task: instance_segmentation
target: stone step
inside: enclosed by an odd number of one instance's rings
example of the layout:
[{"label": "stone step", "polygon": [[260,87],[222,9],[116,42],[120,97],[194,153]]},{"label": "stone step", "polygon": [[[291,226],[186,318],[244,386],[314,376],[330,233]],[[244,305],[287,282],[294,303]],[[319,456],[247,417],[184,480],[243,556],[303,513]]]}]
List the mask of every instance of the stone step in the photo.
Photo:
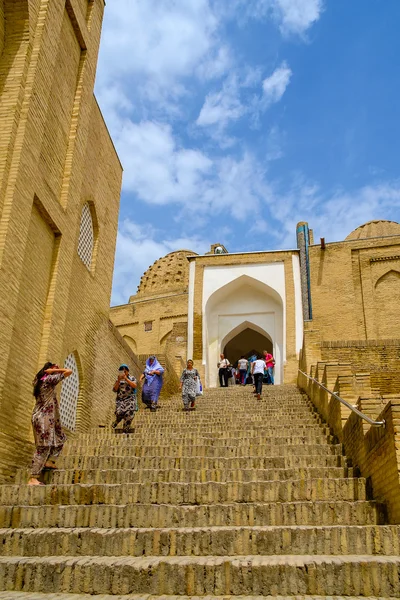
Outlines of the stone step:
[{"label": "stone step", "polygon": [[[232,413],[241,414],[260,414],[260,412],[269,413],[289,414],[291,412],[300,412],[305,414],[313,409],[313,405],[309,403],[304,403],[297,398],[285,399],[263,398],[260,402],[256,399],[254,393],[249,392],[241,397],[230,398],[196,398],[196,406],[199,408],[200,412],[207,413],[215,417],[231,416]],[[169,403],[163,402],[158,405],[158,414],[171,413],[182,410],[183,404],[182,398]],[[149,415],[151,411],[139,400],[138,405],[141,413]]]},{"label": "stone step", "polygon": [[94,529],[80,528],[0,529],[0,556],[167,556],[231,556],[247,554],[256,555],[293,555],[312,554],[334,555],[361,554],[394,556],[400,554],[400,525],[384,526],[373,525],[364,527],[354,526],[309,527],[305,526],[259,527],[223,527],[184,528],[156,529],[152,528],[104,529]]},{"label": "stone step", "polygon": [[[312,425],[318,423],[323,423],[322,418],[315,413],[308,412],[304,414],[277,415],[276,413],[267,414],[263,411],[256,415],[252,415],[235,413],[236,419],[230,416],[222,417],[216,417],[211,413],[209,414],[201,411],[199,407],[195,407],[196,410],[184,411],[182,406],[179,410],[169,413],[162,413],[160,409],[155,412],[148,412],[139,411],[135,416],[135,422],[144,426],[151,426],[155,427],[160,426],[175,428],[180,425],[210,426],[216,427],[225,425],[231,429],[237,429],[239,423],[244,422],[247,427],[260,426],[270,426],[275,423],[280,427],[288,423],[295,425]],[[112,422],[110,418],[110,427]]]},{"label": "stone step", "polygon": [[152,456],[150,452],[149,455],[140,457],[112,456],[67,456],[61,455],[57,460],[57,464],[60,469],[99,469],[103,470],[108,469],[200,469],[212,470],[217,469],[270,469],[319,467],[337,467],[346,466],[347,462],[345,457],[341,454],[301,455],[295,455],[268,457],[245,457],[241,458],[209,457],[191,457],[185,456],[177,457],[167,455],[163,456]]},{"label": "stone step", "polygon": [[[167,445],[170,447],[184,447],[188,445],[194,446],[211,447],[234,447],[247,448],[256,445],[263,445],[267,443],[277,445],[293,445],[314,444],[323,445],[327,443],[332,443],[334,436],[322,435],[318,432],[313,431],[300,436],[295,435],[279,436],[261,436],[245,438],[223,438],[215,437],[213,438],[198,436],[191,438],[177,438],[166,435],[151,438],[151,447],[163,447]],[[113,439],[101,440],[71,441],[67,444],[78,453],[85,453],[87,449],[90,452],[94,448],[105,451],[106,455],[111,448],[119,448],[123,451],[126,447],[149,447],[149,440],[148,436],[137,437],[134,433],[122,436],[117,436]]]},{"label": "stone step", "polygon": [[[224,432],[232,437],[236,434],[237,423],[221,424],[216,425],[206,421],[202,423],[192,423],[190,415],[193,414],[189,411],[183,422],[175,423],[167,422],[161,423],[157,422],[144,424],[140,421],[140,417],[135,418],[132,425],[138,435],[165,433],[171,435],[182,434],[182,432],[195,433],[199,435],[208,434],[216,435],[220,432]],[[313,419],[306,422],[297,420],[292,422],[282,421],[279,425],[279,429],[283,431],[296,431],[298,427],[316,430],[323,432],[324,430],[329,431],[325,423],[320,420]],[[244,423],[243,425],[250,433],[254,432],[259,435],[271,432],[270,422],[260,420],[257,424]],[[111,427],[111,420],[108,428],[101,428],[100,431],[106,431],[112,437],[120,430],[119,426],[115,431]],[[103,435],[97,436],[91,435],[92,439],[102,439]],[[278,426],[272,429],[277,431]],[[78,436],[73,439],[81,439]]]},{"label": "stone step", "polygon": [[[31,592],[15,592],[11,591],[5,592],[0,592],[0,600],[93,600],[93,595],[83,594],[75,594],[63,593],[59,594]],[[191,596],[183,595],[179,596],[165,595],[159,596],[151,594],[107,595],[102,594],[96,595],[95,600],[228,600],[226,595],[222,596],[209,595],[199,596]],[[360,600],[360,596],[318,596],[314,595],[278,596],[239,596],[229,595],[229,600]],[[393,597],[362,596],[362,600],[399,600]]]},{"label": "stone step", "polygon": [[[272,420],[273,419],[299,421],[303,419],[310,421],[319,418],[319,414],[313,411],[308,407],[303,409],[283,410],[267,409],[261,405],[256,409],[254,405],[244,406],[239,410],[229,406],[226,402],[219,407],[214,405],[208,409],[197,402],[195,411],[192,411],[188,414],[193,422],[204,422],[209,421],[216,424],[221,423],[235,423],[239,417],[249,423]],[[183,422],[187,421],[187,415],[183,410],[183,404],[178,404],[167,409],[164,407],[159,407],[156,412],[140,408],[137,417],[143,422],[150,423],[156,421],[164,421],[169,422],[173,419]]]},{"label": "stone step", "polygon": [[[289,469],[250,469],[244,470],[240,469],[234,470],[216,469],[212,470],[198,469],[187,470],[183,469],[171,469],[167,470],[151,469],[126,470],[122,469],[108,470],[62,470],[48,473],[45,482],[57,485],[85,483],[115,484],[149,482],[178,482],[185,483],[196,482],[200,483],[209,482],[225,482],[236,481],[240,482],[273,481],[283,481],[299,479],[324,478],[330,478],[334,479],[352,477],[353,473],[352,469],[340,467],[333,467],[329,468]],[[16,483],[22,484],[27,483],[28,471],[21,472],[17,474]]]},{"label": "stone step", "polygon": [[99,594],[132,594],[149,593],[153,594],[224,595],[258,594],[263,595],[329,594],[363,596],[400,596],[399,570],[400,566],[400,557],[363,555],[329,556],[324,555],[312,556],[260,556],[246,555],[235,557],[84,557],[0,557],[0,591],[12,588],[17,591],[60,592]]},{"label": "stone step", "polygon": [[[191,430],[200,432],[205,429],[209,430],[229,431],[237,429],[238,421],[242,422],[239,414],[235,420],[217,422],[212,419],[205,418],[200,421],[196,419],[196,411],[187,411],[165,419],[159,419],[158,413],[151,413],[151,420],[148,421],[141,418],[140,414],[134,418],[134,423],[137,430],[144,433],[149,430],[154,431],[160,430],[173,432],[180,428],[186,431],[187,426]],[[255,428],[260,427],[264,429],[267,427],[271,427],[271,423],[276,423],[276,429],[280,429],[284,430],[292,427],[326,425],[321,418],[314,417],[302,418],[287,418],[278,420],[274,418],[268,419],[264,415],[263,418],[243,421],[243,425],[243,429],[251,431]],[[110,419],[109,425],[111,429],[112,419]]]},{"label": "stone step", "polygon": [[[207,438],[213,438],[218,437],[221,439],[233,438],[237,439],[246,438],[255,438],[261,436],[270,436],[276,434],[278,428],[260,425],[248,431],[236,429],[223,431],[218,427],[211,428],[210,426],[206,429],[202,430],[189,426],[184,428],[178,427],[167,431],[163,428],[154,428],[152,436],[163,436],[167,435],[176,438],[192,439],[196,437]],[[80,434],[71,439],[80,443],[81,441],[85,442],[90,440],[93,444],[98,441],[114,440],[117,436],[115,432],[122,433],[118,430],[102,428],[97,431],[89,434]],[[315,432],[321,435],[329,435],[330,431],[328,427],[317,424],[301,425],[290,427],[290,434],[297,436],[307,435],[308,433]],[[134,422],[135,435],[135,439],[148,438],[147,434],[138,426],[138,421]]]},{"label": "stone step", "polygon": [[[300,455],[319,454],[323,455],[336,454],[343,454],[343,448],[341,444],[309,444],[301,443],[292,445],[288,444],[275,444],[267,443],[251,446],[210,446],[186,444],[171,445],[166,442],[164,445],[154,446],[150,445],[144,446],[135,446],[134,441],[132,437],[132,445],[128,445],[122,449],[117,446],[110,446],[107,450],[93,446],[86,446],[84,454],[87,456],[145,456],[149,455],[156,456],[172,455],[181,456],[214,457],[259,457]],[[66,444],[63,451],[64,456],[82,454],[74,444]]]},{"label": "stone step", "polygon": [[[292,412],[300,412],[305,414],[313,409],[313,405],[309,403],[304,403],[296,397],[282,400],[270,398],[264,398],[261,402],[256,400],[253,393],[249,392],[240,398],[236,397],[232,402],[225,397],[217,398],[196,398],[197,405],[202,412],[210,413],[213,417],[224,416],[224,413],[218,413],[219,408],[225,410],[228,406],[230,410],[226,412],[226,416],[230,416],[233,412],[239,414],[239,413],[258,414],[261,412],[268,413],[273,413],[288,414]],[[179,410],[184,406],[181,398],[170,403],[162,403],[157,407],[164,413],[172,412]],[[139,401],[139,408],[145,414],[150,414],[146,405]]]},{"label": "stone step", "polygon": [[373,501],[304,501],[300,502],[238,503],[194,505],[166,505],[143,504],[111,505],[53,505],[31,506],[0,506],[0,527],[6,528],[77,527],[117,528],[140,527],[149,528],[223,526],[229,525],[244,526],[269,525],[273,526],[290,525],[352,525],[383,524],[385,520],[385,511],[382,505]]},{"label": "stone step", "polygon": [[234,502],[242,503],[249,502],[289,502],[305,500],[366,500],[366,481],[362,478],[329,479],[322,478],[285,481],[238,482],[174,483],[163,482],[147,483],[57,485],[36,486],[32,487],[20,485],[4,485],[0,487],[0,505],[31,506],[39,505],[104,504],[146,503],[163,504],[212,504]]}]

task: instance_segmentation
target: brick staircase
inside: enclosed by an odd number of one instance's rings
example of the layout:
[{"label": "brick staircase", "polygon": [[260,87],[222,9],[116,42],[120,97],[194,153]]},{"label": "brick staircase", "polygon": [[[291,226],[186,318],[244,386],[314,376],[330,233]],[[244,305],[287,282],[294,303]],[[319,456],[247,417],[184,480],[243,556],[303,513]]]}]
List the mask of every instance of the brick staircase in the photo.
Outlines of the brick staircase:
[{"label": "brick staircase", "polygon": [[384,507],[366,497],[366,480],[354,477],[342,451],[307,400],[294,386],[268,387],[261,402],[256,402],[248,386],[208,391],[198,402],[197,412],[183,413],[179,396],[165,403],[156,414],[141,409],[135,420],[135,432],[128,436],[104,430],[81,435],[67,446],[49,485],[41,488],[27,488],[25,472],[19,473],[16,485],[0,486],[0,599],[51,600],[79,600],[95,595],[102,599],[120,598],[147,599],[154,596],[184,598],[198,596],[233,598],[239,596],[297,599],[348,598],[400,598],[400,526],[386,525]]}]

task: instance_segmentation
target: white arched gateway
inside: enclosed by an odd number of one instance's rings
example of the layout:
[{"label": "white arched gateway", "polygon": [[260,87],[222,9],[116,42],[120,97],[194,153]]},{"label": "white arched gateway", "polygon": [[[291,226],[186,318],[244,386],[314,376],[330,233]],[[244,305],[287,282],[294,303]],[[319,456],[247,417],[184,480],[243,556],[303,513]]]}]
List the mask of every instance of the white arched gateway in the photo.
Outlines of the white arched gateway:
[{"label": "white arched gateway", "polygon": [[247,355],[265,350],[273,352],[276,361],[275,382],[293,381],[297,375],[298,353],[301,347],[303,334],[303,324],[299,258],[294,252],[277,251],[263,254],[257,253],[244,255],[229,254],[196,256],[190,257],[188,300],[188,338],[187,349],[188,357],[193,357],[197,368],[202,370],[206,386],[213,387],[217,385],[219,355],[222,351],[233,364],[242,355]]},{"label": "white arched gateway", "polygon": [[[204,344],[203,355],[206,359],[206,385],[215,386],[217,382],[217,365],[220,353],[224,351],[228,342],[247,329],[250,334],[250,347],[243,347],[243,354],[250,350],[262,351],[264,347],[258,348],[256,344],[251,344],[251,332],[262,332],[265,337],[272,341],[273,351],[276,361],[276,382],[280,383],[282,379],[282,370],[284,358],[284,321],[283,298],[270,286],[251,276],[238,273],[238,277],[218,287],[207,299],[204,312],[204,327],[203,340]],[[237,360],[238,356],[226,356],[232,362]]]}]

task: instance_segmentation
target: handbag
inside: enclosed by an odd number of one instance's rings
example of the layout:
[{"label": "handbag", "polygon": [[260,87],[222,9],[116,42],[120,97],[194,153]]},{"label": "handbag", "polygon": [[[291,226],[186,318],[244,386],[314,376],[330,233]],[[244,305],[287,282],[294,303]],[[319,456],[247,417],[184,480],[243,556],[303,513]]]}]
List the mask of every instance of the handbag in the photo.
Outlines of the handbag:
[{"label": "handbag", "polygon": [[201,377],[197,377],[196,384],[196,397],[204,395],[203,394],[203,387],[200,378]]}]

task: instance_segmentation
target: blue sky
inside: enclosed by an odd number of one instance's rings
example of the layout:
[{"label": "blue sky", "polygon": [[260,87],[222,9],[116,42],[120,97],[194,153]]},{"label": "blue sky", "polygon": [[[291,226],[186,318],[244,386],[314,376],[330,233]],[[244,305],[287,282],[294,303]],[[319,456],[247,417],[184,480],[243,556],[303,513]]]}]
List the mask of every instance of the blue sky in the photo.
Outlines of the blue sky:
[{"label": "blue sky", "polygon": [[232,252],[295,247],[295,224],[307,219],[316,236],[331,241],[343,239],[352,229],[373,218],[400,221],[400,184],[399,161],[400,129],[399,108],[400,4],[399,0],[176,0],[111,0],[106,7],[96,86],[96,94],[124,168],[124,174],[112,304],[124,304],[135,291],[142,273],[159,257],[182,247],[204,254],[212,243],[221,242]]}]

